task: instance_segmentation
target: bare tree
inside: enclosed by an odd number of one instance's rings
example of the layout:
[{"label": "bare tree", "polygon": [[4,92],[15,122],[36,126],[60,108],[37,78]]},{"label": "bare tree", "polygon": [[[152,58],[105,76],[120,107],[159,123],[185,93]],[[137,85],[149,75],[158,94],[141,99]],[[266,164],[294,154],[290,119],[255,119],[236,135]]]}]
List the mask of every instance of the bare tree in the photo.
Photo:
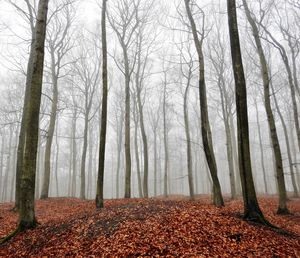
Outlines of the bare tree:
[{"label": "bare tree", "polygon": [[[192,13],[190,6],[190,0],[184,0],[187,14],[190,24],[198,56],[199,68],[199,93],[201,116],[201,126],[202,138],[204,150],[211,175],[213,182],[213,203],[218,207],[224,205],[221,189],[217,173],[217,166],[214,153],[210,125],[209,121],[208,112],[206,93],[205,72],[204,57],[202,49],[204,38],[205,38],[204,23],[205,16],[203,10],[198,8],[202,16],[202,26],[200,34],[200,39],[198,32]],[[193,6],[196,6],[193,1]]]},{"label": "bare tree", "polygon": [[138,15],[139,7],[141,0],[136,0],[132,1],[126,0],[120,0],[109,8],[110,12],[108,12],[108,20],[112,28],[116,34],[122,49],[122,56],[123,54],[122,64],[117,64],[124,76],[125,82],[125,156],[126,160],[125,179],[125,198],[131,198],[131,165],[130,142],[130,87],[131,77],[134,70],[134,66],[136,59],[134,56],[132,60],[130,60],[130,51],[133,46],[134,38],[136,32],[140,21]]},{"label": "bare tree", "polygon": [[243,193],[244,207],[244,218],[248,220],[253,220],[264,224],[268,224],[264,217],[257,200],[253,179],[252,173],[250,152],[249,139],[248,117],[247,108],[247,96],[246,85],[241,54],[240,46],[239,33],[237,21],[236,2],[235,0],[227,0],[227,5],[229,29],[231,47],[232,63],[234,74],[236,89],[237,122],[238,126],[238,138],[239,160],[239,166]]},{"label": "bare tree", "polygon": [[66,4],[60,12],[56,12],[52,18],[51,22],[48,26],[47,37],[47,48],[49,52],[51,60],[50,67],[50,73],[51,75],[52,87],[51,108],[50,119],[47,132],[46,141],[45,155],[44,162],[44,173],[42,190],[41,195],[41,199],[48,198],[49,193],[50,177],[50,169],[51,151],[54,133],[57,119],[58,107],[59,96],[59,92],[58,88],[59,80],[62,76],[62,69],[69,63],[64,61],[65,57],[72,47],[70,34],[70,30],[73,17],[72,10],[70,5],[69,0],[67,0]]}]

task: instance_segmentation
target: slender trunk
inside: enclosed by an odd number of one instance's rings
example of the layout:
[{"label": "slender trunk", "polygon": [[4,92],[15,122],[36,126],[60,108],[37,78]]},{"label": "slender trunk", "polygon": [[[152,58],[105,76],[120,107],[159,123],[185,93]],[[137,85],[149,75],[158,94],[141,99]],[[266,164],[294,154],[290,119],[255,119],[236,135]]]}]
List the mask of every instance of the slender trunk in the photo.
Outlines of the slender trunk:
[{"label": "slender trunk", "polygon": [[72,142],[72,172],[73,170],[72,179],[72,188],[71,195],[72,197],[76,197],[76,193],[77,177],[77,161],[77,145],[76,140],[77,122],[77,111],[76,107],[75,107],[73,119],[72,124],[72,134],[71,138]]},{"label": "slender trunk", "polygon": [[184,106],[183,104],[184,110],[184,123],[185,127],[186,143],[186,149],[187,161],[188,179],[190,196],[191,199],[194,199],[195,192],[194,191],[194,185],[193,174],[192,163],[193,165],[192,159],[191,140],[190,134],[189,123],[188,103],[188,97],[190,82],[191,75],[191,71],[189,71],[188,81],[186,87],[184,95]]},{"label": "slender trunk", "polygon": [[92,195],[92,185],[93,177],[92,173],[93,169],[93,143],[95,142],[93,138],[93,130],[92,125],[89,130],[89,135],[88,160],[88,170],[87,187],[87,198],[89,199]]},{"label": "slender trunk", "polygon": [[84,131],[83,144],[81,162],[81,172],[80,174],[81,178],[80,197],[82,199],[86,199],[86,195],[85,178],[86,168],[85,170],[86,164],[87,145],[88,143],[88,116],[89,112],[87,111],[86,110],[84,125]]},{"label": "slender trunk", "polygon": [[130,77],[129,66],[129,62],[127,54],[127,50],[125,46],[123,46],[123,50],[125,67],[125,193],[124,197],[126,198],[130,198],[131,196],[131,162],[130,143]]},{"label": "slender trunk", "polygon": [[59,160],[59,148],[58,133],[58,129],[56,129],[56,148],[55,165],[55,173],[56,189],[56,195],[58,198],[59,194],[59,187],[58,176]]},{"label": "slender trunk", "polygon": [[154,157],[153,155],[154,165],[154,196],[157,196],[157,180],[158,182],[157,177],[157,134],[156,129],[155,127],[153,134],[154,138],[153,149],[154,149],[153,153]]},{"label": "slender trunk", "polygon": [[237,118],[238,144],[239,156],[239,167],[243,194],[244,206],[244,217],[245,219],[258,221],[265,224],[267,223],[259,206],[256,195],[252,174],[250,150],[247,105],[247,91],[242,60],[239,37],[236,9],[236,0],[227,0],[228,22],[231,48],[232,64],[234,75],[236,96]]},{"label": "slender trunk", "polygon": [[279,196],[279,206],[277,212],[279,214],[283,214],[288,213],[288,210],[286,204],[287,197],[285,185],[284,175],[283,168],[281,151],[279,143],[275,121],[271,106],[270,98],[270,94],[269,83],[270,85],[269,73],[267,63],[259,35],[259,31],[256,23],[252,16],[247,4],[246,0],[243,0],[243,4],[245,9],[247,18],[251,26],[256,45],[256,49],[259,56],[261,68],[261,72],[264,88],[264,102],[267,115],[268,122],[274,153],[276,164],[276,174]]},{"label": "slender trunk", "polygon": [[164,163],[164,196],[167,197],[168,195],[168,164],[169,160],[168,155],[168,135],[167,130],[166,105],[166,72],[165,75],[165,82],[163,96],[163,133],[164,151],[165,156]]},{"label": "slender trunk", "polygon": [[288,130],[286,124],[284,120],[283,114],[281,112],[274,90],[272,83],[271,82],[271,86],[274,100],[276,110],[279,116],[283,129],[286,145],[288,160],[292,182],[294,192],[294,196],[297,197],[298,197],[298,191],[294,174],[294,171],[292,158],[291,151],[290,142],[288,134]]},{"label": "slender trunk", "polygon": [[[1,165],[0,170],[0,192],[2,192],[4,187],[6,186],[3,184],[4,178],[4,161],[5,143],[5,139],[4,135],[2,135],[1,144],[1,152],[0,167]],[[1,197],[1,201],[3,201],[2,199]],[[3,198],[3,195],[2,196]]]},{"label": "slender trunk", "polygon": [[11,185],[11,192],[10,199],[11,203],[13,201],[15,196],[14,195],[15,187],[14,189],[15,184],[15,180],[16,174],[14,172],[16,169],[16,163],[17,147],[18,141],[17,139],[19,128],[17,128],[15,133],[16,137],[14,137],[15,141],[13,148],[12,164],[12,168],[11,172],[12,176]]},{"label": "slender trunk", "polygon": [[[135,125],[134,136],[135,155],[136,161],[137,178],[138,180],[138,188],[139,198],[142,198],[143,196],[142,184],[141,179],[140,162],[139,156],[138,141],[138,118],[135,117],[134,120]],[[134,110],[135,116],[137,116],[136,111],[137,110]],[[135,107],[134,109],[136,109]]]},{"label": "slender trunk", "polygon": [[263,25],[263,27],[266,33],[272,40],[277,47],[279,51],[283,61],[288,77],[288,81],[290,89],[293,111],[294,118],[295,128],[297,135],[297,136],[298,147],[300,151],[300,132],[299,119],[297,103],[295,91],[295,84],[293,80],[293,76],[290,65],[288,57],[285,49],[273,36]]},{"label": "slender trunk", "polygon": [[233,116],[230,110],[229,115],[229,121],[230,129],[232,144],[233,157],[234,163],[235,175],[236,175],[235,179],[236,193],[237,195],[241,195],[242,193],[241,185],[241,181],[239,167],[238,153],[237,146],[236,137],[237,139],[235,132],[235,128],[233,120]]},{"label": "slender trunk", "polygon": [[255,100],[256,116],[258,132],[259,141],[260,151],[261,164],[262,168],[264,184],[265,189],[265,193],[267,194],[269,193],[268,191],[267,178],[265,166],[265,160],[263,147],[262,140],[261,132],[261,128],[259,120],[259,114],[257,104],[257,103]]},{"label": "slender trunk", "polygon": [[202,47],[203,42],[204,32],[203,32],[201,40],[199,39],[197,30],[196,25],[194,20],[190,9],[189,0],[185,0],[185,5],[188,17],[191,27],[193,35],[194,41],[198,56],[199,68],[199,97],[200,101],[201,121],[201,128],[203,145],[205,154],[210,171],[213,182],[213,202],[217,207],[224,206],[224,201],[222,195],[221,188],[217,173],[217,166],[214,153],[210,126],[208,114],[207,100],[206,93],[205,72],[204,57]]},{"label": "slender trunk", "polygon": [[298,161],[297,163],[297,153],[296,149],[295,140],[293,129],[294,128],[290,127],[291,144],[291,148],[293,155],[293,165],[292,163],[293,168],[296,168],[293,170],[296,175],[298,186],[297,190],[298,189],[300,188],[300,174],[299,165],[300,165]]},{"label": "slender trunk", "polygon": [[40,176],[42,169],[41,170],[42,156],[41,140],[40,129],[39,132],[38,143],[38,147],[37,156],[38,154],[37,161],[36,179],[35,184],[35,199],[38,199],[40,195]]},{"label": "slender trunk", "polygon": [[8,180],[11,169],[11,159],[12,143],[13,133],[12,126],[10,126],[9,140],[7,154],[6,165],[5,176],[3,181],[4,185],[3,186],[2,197],[4,201],[8,201],[7,195],[8,193]]},{"label": "slender trunk", "polygon": [[143,182],[143,194],[144,198],[148,198],[148,144],[147,137],[145,129],[144,120],[143,107],[142,103],[141,94],[142,82],[140,81],[141,57],[140,55],[141,51],[141,44],[139,44],[139,51],[137,68],[136,81],[137,102],[139,114],[139,118],[141,134],[142,138],[143,146],[143,162],[144,160],[143,169],[144,173]]},{"label": "slender trunk", "polygon": [[50,180],[51,154],[52,145],[54,133],[56,121],[57,112],[58,96],[58,78],[56,74],[55,67],[55,62],[54,53],[55,52],[51,51],[51,63],[52,83],[53,87],[52,100],[50,119],[48,130],[47,132],[45,154],[44,163],[45,161],[44,168],[44,174],[42,190],[41,195],[41,199],[45,199],[48,198],[49,192]]},{"label": "slender trunk", "polygon": [[[232,145],[231,133],[230,130],[229,119],[228,106],[227,108],[228,102],[226,94],[225,81],[222,73],[219,76],[218,84],[220,95],[222,111],[224,126],[225,127],[226,143],[227,157],[229,173],[230,184],[231,194],[231,198],[234,199],[236,198],[236,192],[235,179],[233,154]],[[221,71],[223,71],[223,65],[222,63],[222,67]]]},{"label": "slender trunk", "polygon": [[[72,181],[72,163],[73,147],[73,141],[72,136],[71,137],[70,135],[69,148],[70,152],[69,153],[69,161],[68,178],[68,197],[71,197]],[[73,118],[71,122],[72,124],[72,128],[73,126]],[[71,131],[71,136],[72,134],[72,133]]]}]

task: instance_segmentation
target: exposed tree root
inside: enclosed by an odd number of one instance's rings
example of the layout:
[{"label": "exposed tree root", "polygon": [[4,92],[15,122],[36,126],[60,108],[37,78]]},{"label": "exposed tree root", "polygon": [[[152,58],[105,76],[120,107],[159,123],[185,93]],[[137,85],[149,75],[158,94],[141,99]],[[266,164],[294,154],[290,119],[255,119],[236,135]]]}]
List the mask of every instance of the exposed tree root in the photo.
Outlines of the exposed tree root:
[{"label": "exposed tree root", "polygon": [[0,246],[4,244],[13,238],[20,232],[21,232],[19,225],[15,230],[6,236],[0,239]]},{"label": "exposed tree root", "polygon": [[243,217],[244,220],[267,227],[273,231],[280,234],[293,237],[297,237],[298,238],[299,236],[293,233],[286,230],[280,228],[274,225],[267,220],[265,218],[263,215],[257,212],[250,212],[246,214]]}]

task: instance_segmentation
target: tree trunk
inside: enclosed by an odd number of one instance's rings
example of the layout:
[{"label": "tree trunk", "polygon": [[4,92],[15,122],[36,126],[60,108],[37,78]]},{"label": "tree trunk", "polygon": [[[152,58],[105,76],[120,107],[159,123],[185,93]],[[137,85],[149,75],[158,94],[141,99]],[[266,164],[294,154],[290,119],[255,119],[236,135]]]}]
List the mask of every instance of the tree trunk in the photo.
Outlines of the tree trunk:
[{"label": "tree trunk", "polygon": [[192,158],[191,141],[189,125],[189,121],[188,104],[188,97],[190,82],[191,75],[191,71],[189,71],[188,80],[185,91],[184,96],[184,106],[183,104],[184,110],[184,123],[185,127],[186,143],[187,146],[186,147],[187,162],[188,174],[188,179],[189,187],[190,197],[193,201],[195,195],[194,188],[193,171],[192,164],[193,166]]},{"label": "tree trunk", "polygon": [[[222,112],[224,124],[226,137],[226,143],[227,157],[229,173],[230,184],[231,194],[231,198],[234,199],[236,198],[236,192],[235,179],[233,153],[232,143],[232,139],[230,129],[229,118],[229,114],[227,104],[228,106],[228,101],[226,95],[225,81],[222,73],[221,75],[220,73],[218,81],[218,85],[219,89],[221,102]],[[225,64],[223,63],[222,67]]]},{"label": "tree trunk", "polygon": [[141,42],[139,42],[138,58],[137,63],[136,82],[137,102],[139,114],[139,118],[141,134],[142,138],[143,146],[143,159],[144,163],[143,168],[144,173],[143,182],[143,194],[144,198],[148,198],[148,148],[148,144],[147,137],[144,124],[144,118],[142,101],[141,97],[141,93],[142,83],[140,79],[141,61]]},{"label": "tree trunk", "polygon": [[227,0],[228,19],[231,48],[232,63],[234,75],[236,91],[237,122],[238,139],[239,161],[239,167],[243,194],[244,206],[244,218],[248,220],[254,220],[265,224],[267,223],[259,206],[257,199],[252,175],[250,151],[247,105],[247,93],[241,54],[237,20],[236,7],[236,0]]},{"label": "tree trunk", "polygon": [[[56,121],[57,112],[58,96],[58,79],[55,74],[55,64],[52,56],[52,79],[53,87],[52,104],[51,109],[50,120],[48,130],[47,132],[45,152],[44,165],[44,174],[42,190],[40,199],[44,199],[48,198],[49,194],[50,179],[51,157],[51,152],[54,133]],[[55,55],[51,52],[51,56]]]},{"label": "tree trunk", "polygon": [[84,129],[83,144],[81,162],[81,174],[80,172],[81,179],[80,194],[80,198],[84,200],[86,197],[85,177],[86,169],[85,170],[86,164],[87,147],[88,141],[88,111],[86,111],[84,125]]},{"label": "tree trunk", "polygon": [[[291,152],[290,141],[289,142],[288,130],[286,124],[284,120],[283,114],[281,112],[276,96],[272,83],[271,84],[272,92],[274,100],[276,110],[279,116],[283,129],[286,145],[288,160],[292,182],[294,192],[294,196],[297,197],[298,197],[298,191],[295,178],[293,164]],[[288,213],[288,211],[285,211],[285,213]]]},{"label": "tree trunk", "polygon": [[12,143],[13,133],[12,126],[10,126],[9,139],[7,154],[6,164],[5,175],[3,182],[2,200],[6,202],[7,200],[8,202],[8,196],[7,198],[8,190],[8,180],[11,169],[11,159]]},{"label": "tree trunk", "polygon": [[10,199],[11,203],[13,201],[15,196],[14,197],[15,183],[15,178],[16,174],[13,172],[16,171],[16,159],[18,139],[17,137],[18,135],[19,128],[18,126],[15,132],[14,142],[15,140],[15,142],[13,146],[13,150],[12,163],[12,168],[11,172],[12,176],[11,185],[11,192]]},{"label": "tree trunk", "polygon": [[76,107],[75,107],[73,119],[72,124],[72,134],[71,138],[72,140],[72,172],[73,170],[72,179],[72,188],[71,195],[72,197],[76,197],[76,193],[77,177],[77,145],[76,140],[77,122],[77,112]]},{"label": "tree trunk", "polygon": [[288,81],[290,89],[291,98],[292,102],[294,119],[296,134],[297,132],[297,139],[299,151],[300,149],[300,133],[299,118],[297,104],[295,92],[295,85],[293,79],[293,77],[287,54],[285,49],[273,36],[263,25],[263,27],[266,33],[272,40],[276,46],[277,46],[285,66],[288,77]]},{"label": "tree trunk", "polygon": [[167,130],[166,105],[166,73],[165,71],[165,76],[163,98],[163,133],[164,151],[165,156],[164,163],[164,191],[164,196],[167,197],[168,195],[168,164],[169,160],[168,147],[168,135]]},{"label": "tree trunk", "polygon": [[156,129],[154,129],[153,136],[154,137],[153,142],[154,140],[153,147],[154,151],[153,152],[154,168],[154,196],[157,196],[157,180],[158,182],[157,177],[157,136]]},{"label": "tree trunk", "polygon": [[259,31],[254,19],[252,17],[246,1],[243,0],[243,4],[245,9],[247,18],[251,26],[256,45],[256,49],[259,56],[261,68],[261,73],[263,81],[264,91],[264,102],[267,115],[268,122],[274,153],[276,164],[276,175],[279,194],[279,206],[277,212],[279,214],[289,213],[286,204],[287,197],[286,192],[283,169],[281,152],[279,143],[275,121],[271,106],[270,97],[270,93],[269,84],[270,82],[268,69],[266,60],[259,35]]},{"label": "tree trunk", "polygon": [[263,178],[265,190],[265,193],[268,194],[267,176],[266,173],[265,164],[264,159],[265,161],[263,146],[262,142],[261,129],[259,118],[259,114],[256,99],[255,101],[256,115],[257,125],[259,141],[260,150],[261,166],[262,166]]},{"label": "tree trunk", "polygon": [[22,231],[35,226],[36,222],[34,207],[35,178],[36,168],[36,159],[38,139],[39,121],[39,114],[41,98],[44,60],[44,50],[46,30],[48,6],[48,0],[41,0],[39,1],[37,18],[35,30],[35,38],[31,47],[33,48],[32,55],[33,55],[32,60],[31,67],[27,73],[28,80],[30,83],[28,87],[29,91],[28,104],[24,111],[25,113],[24,129],[20,131],[24,134],[24,151],[22,154],[22,172],[20,182],[20,186],[19,199],[20,203],[19,224],[18,229]]},{"label": "tree trunk", "polygon": [[108,89],[107,66],[107,52],[106,29],[106,1],[108,0],[103,0],[102,5],[102,19],[101,23],[102,43],[102,60],[103,58],[102,67],[102,98],[101,121],[100,136],[99,157],[99,161],[98,172],[97,183],[96,204],[96,208],[102,208],[104,205],[103,188],[103,184],[105,164],[105,154],[106,140],[107,118],[107,105]]},{"label": "tree trunk", "polygon": [[[0,167],[1,165],[0,170],[0,192],[2,192],[4,187],[6,186],[3,184],[4,178],[4,160],[5,144],[5,139],[4,135],[2,135],[1,144],[1,152]],[[2,197],[1,200],[2,202]],[[3,195],[2,196],[3,198]]]},{"label": "tree trunk", "polygon": [[143,196],[143,192],[141,179],[140,162],[139,156],[138,141],[138,121],[136,108],[134,103],[134,122],[135,126],[134,131],[134,142],[135,150],[136,166],[137,174],[138,184],[138,188],[139,198],[142,198]]},{"label": "tree trunk", "polygon": [[125,46],[123,46],[123,50],[125,67],[125,193],[124,198],[130,198],[131,196],[131,162],[130,143],[130,77],[129,66],[129,62],[127,54],[127,50]]},{"label": "tree trunk", "polygon": [[203,39],[204,35],[202,34],[201,40],[199,40],[198,34],[195,22],[192,15],[189,4],[190,0],[185,0],[185,5],[188,17],[191,27],[193,35],[194,41],[198,56],[199,68],[199,97],[200,101],[201,121],[201,128],[203,145],[205,154],[210,171],[213,182],[213,203],[218,207],[224,206],[224,203],[222,195],[221,188],[218,177],[217,172],[217,166],[214,153],[210,126],[208,114],[205,78],[205,74],[204,57],[202,49]]},{"label": "tree trunk", "polygon": [[233,120],[233,116],[231,112],[229,112],[229,119],[230,129],[232,144],[233,158],[234,162],[235,174],[235,179],[236,193],[237,195],[241,195],[242,193],[241,185],[241,181],[239,167],[238,153],[237,146],[236,137],[237,139],[235,132],[235,128]]}]

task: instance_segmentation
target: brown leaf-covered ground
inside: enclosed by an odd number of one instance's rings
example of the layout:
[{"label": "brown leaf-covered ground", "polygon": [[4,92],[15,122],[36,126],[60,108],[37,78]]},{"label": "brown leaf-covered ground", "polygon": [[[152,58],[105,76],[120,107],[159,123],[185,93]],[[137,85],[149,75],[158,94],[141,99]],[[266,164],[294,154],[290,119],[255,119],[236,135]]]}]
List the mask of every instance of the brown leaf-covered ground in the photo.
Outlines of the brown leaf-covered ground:
[{"label": "brown leaf-covered ground", "polygon": [[[55,198],[37,201],[36,206],[37,218],[40,224],[37,228],[18,235],[11,241],[0,247],[0,257],[32,256],[75,257],[107,257],[142,256],[157,257],[161,256],[210,257],[300,257],[300,238],[282,235],[262,226],[251,224],[242,220],[240,216],[242,209],[242,200],[227,201],[225,208],[216,208],[210,204],[210,198],[206,196],[199,196],[195,202],[179,196],[167,199],[154,198],[154,199],[106,200],[104,209],[100,211],[95,210],[93,201],[83,201],[78,199],[62,198]],[[262,197],[259,201],[266,216],[269,221],[300,236],[300,199],[292,199],[289,203],[289,208],[294,215],[282,216],[276,215],[277,199],[273,197]],[[0,204],[0,238],[15,228],[18,215],[9,210],[14,206],[11,204]]]}]

